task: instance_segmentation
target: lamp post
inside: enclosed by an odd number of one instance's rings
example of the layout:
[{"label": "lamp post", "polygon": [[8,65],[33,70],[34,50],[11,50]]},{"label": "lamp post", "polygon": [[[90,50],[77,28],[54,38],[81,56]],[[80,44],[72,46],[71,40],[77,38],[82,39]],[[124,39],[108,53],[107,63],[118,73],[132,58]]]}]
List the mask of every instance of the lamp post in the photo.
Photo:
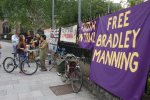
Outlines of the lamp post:
[{"label": "lamp post", "polygon": [[52,0],[52,28],[54,28],[54,0]]},{"label": "lamp post", "polygon": [[108,0],[108,14],[111,12],[109,11],[110,9],[110,0]]},{"label": "lamp post", "polygon": [[80,27],[81,17],[81,0],[78,0],[79,4],[78,5],[78,21]]},{"label": "lamp post", "polygon": [[90,6],[90,20],[91,18],[91,4]]}]

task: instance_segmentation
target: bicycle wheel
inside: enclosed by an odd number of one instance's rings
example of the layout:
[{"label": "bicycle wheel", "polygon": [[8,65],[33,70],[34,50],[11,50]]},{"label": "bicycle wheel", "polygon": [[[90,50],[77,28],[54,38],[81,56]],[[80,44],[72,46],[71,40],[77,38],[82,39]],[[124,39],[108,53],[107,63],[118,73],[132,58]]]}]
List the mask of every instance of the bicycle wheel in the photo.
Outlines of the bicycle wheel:
[{"label": "bicycle wheel", "polygon": [[4,59],[3,63],[3,67],[6,72],[11,73],[15,68],[15,62],[13,58],[12,57],[8,57]]},{"label": "bicycle wheel", "polygon": [[76,67],[76,69],[73,73],[72,71],[72,78],[71,76],[72,82],[72,88],[75,93],[77,93],[81,90],[83,81],[83,77],[81,68],[80,67]]},{"label": "bicycle wheel", "polygon": [[29,58],[27,61],[26,58],[23,62],[22,60],[21,67],[22,65],[21,69],[23,73],[27,75],[31,75],[35,73],[37,71],[38,67],[38,66],[35,60]]}]

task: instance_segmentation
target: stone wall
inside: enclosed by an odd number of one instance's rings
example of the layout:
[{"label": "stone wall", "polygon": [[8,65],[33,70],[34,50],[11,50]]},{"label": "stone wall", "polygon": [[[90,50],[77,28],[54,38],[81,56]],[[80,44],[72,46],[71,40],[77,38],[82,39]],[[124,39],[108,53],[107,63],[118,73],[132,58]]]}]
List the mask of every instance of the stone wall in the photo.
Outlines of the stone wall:
[{"label": "stone wall", "polygon": [[122,99],[120,99],[109,92],[98,85],[90,80],[88,77],[90,68],[90,64],[84,63],[85,62],[80,62],[80,66],[82,70],[83,74],[83,86],[90,91],[93,95],[95,99],[100,100],[117,100],[115,99],[120,100]]},{"label": "stone wall", "polygon": [[[89,90],[92,95],[93,93],[94,98],[97,100],[122,100],[111,93],[101,87],[95,83],[91,81],[88,77],[90,68],[90,64],[84,63],[85,62],[80,62],[80,66],[82,70],[83,74],[83,87],[84,87],[88,90]],[[150,100],[150,95],[144,93],[142,99],[140,100]]]},{"label": "stone wall", "polygon": [[94,98],[94,99],[103,100],[117,100],[115,99],[120,100],[122,99],[120,99],[107,91],[98,85],[93,82],[88,78],[87,77],[83,77],[83,86],[87,89],[93,94]]}]

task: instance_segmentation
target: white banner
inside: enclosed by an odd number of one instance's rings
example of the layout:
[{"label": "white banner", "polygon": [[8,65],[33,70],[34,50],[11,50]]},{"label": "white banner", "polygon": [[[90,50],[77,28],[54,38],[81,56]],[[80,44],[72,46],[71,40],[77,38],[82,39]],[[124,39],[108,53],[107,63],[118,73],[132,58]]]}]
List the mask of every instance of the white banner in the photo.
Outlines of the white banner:
[{"label": "white banner", "polygon": [[45,36],[46,34],[46,40],[49,45],[50,41],[51,28],[49,29],[45,29],[44,32]]},{"label": "white banner", "polygon": [[76,25],[69,27],[65,28],[61,28],[61,32],[60,41],[69,42],[76,43],[76,39],[77,29],[77,25]]},{"label": "white banner", "polygon": [[59,30],[59,28],[57,29],[51,29],[50,43],[49,47],[50,53],[55,52],[56,52],[58,43],[59,35],[60,28]]}]

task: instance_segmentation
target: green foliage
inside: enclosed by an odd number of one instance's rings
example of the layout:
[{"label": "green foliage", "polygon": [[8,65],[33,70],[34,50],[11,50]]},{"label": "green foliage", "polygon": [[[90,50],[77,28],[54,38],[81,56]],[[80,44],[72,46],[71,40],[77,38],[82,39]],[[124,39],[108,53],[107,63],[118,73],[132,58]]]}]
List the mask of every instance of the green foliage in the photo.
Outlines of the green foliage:
[{"label": "green foliage", "polygon": [[[37,29],[35,30],[37,30],[43,27],[48,28],[52,27],[51,26],[51,20],[52,4],[52,0],[0,0],[0,20],[4,20],[4,17],[9,21],[11,26],[15,29],[19,28],[19,27],[21,23],[22,27],[26,28],[29,30]],[[64,26],[72,24],[78,23],[78,0],[54,0],[55,2],[55,22],[59,22],[57,24],[57,26]],[[89,19],[90,17],[90,5],[91,7],[91,13],[92,17],[97,16],[100,14],[102,15],[107,14],[108,6],[108,2],[104,0],[82,0],[81,5],[81,19]],[[122,7],[115,6],[111,1],[110,8],[111,12],[116,11]]]},{"label": "green foliage", "polygon": [[150,79],[148,79],[147,82],[147,93],[150,93]]},{"label": "green foliage", "polygon": [[143,2],[147,0],[127,0],[128,4],[128,5],[126,6],[131,7],[137,4],[143,3]]},{"label": "green foliage", "polygon": [[51,10],[50,11],[51,7],[50,5],[49,5],[51,1],[49,0],[5,0],[1,1],[1,4],[2,10],[4,14],[4,15],[10,23],[11,25],[15,27],[16,29],[21,22],[22,26],[28,28],[29,30],[31,29],[35,29],[35,28],[39,29],[40,27],[44,26],[45,22],[49,19],[49,17]]},{"label": "green foliage", "polygon": [[13,35],[15,34],[11,32],[9,34]]},{"label": "green foliage", "polygon": [[[62,0],[58,1],[60,0],[57,0],[57,8],[55,9],[59,10],[57,12],[57,17],[59,20],[58,24],[59,26],[70,25],[70,23],[77,23],[78,21],[78,0],[70,0],[70,2],[67,1],[69,0],[63,0],[65,2],[62,2]],[[91,18],[90,17],[90,5],[91,7],[91,16],[93,19],[94,15],[95,17],[103,14],[103,15],[107,13],[108,11],[108,2],[107,2],[104,0],[82,0],[81,5],[81,18],[82,20],[87,19]],[[111,12],[116,11],[117,11],[122,8],[120,4],[120,6],[115,6],[112,1],[110,4],[110,8]]]}]

